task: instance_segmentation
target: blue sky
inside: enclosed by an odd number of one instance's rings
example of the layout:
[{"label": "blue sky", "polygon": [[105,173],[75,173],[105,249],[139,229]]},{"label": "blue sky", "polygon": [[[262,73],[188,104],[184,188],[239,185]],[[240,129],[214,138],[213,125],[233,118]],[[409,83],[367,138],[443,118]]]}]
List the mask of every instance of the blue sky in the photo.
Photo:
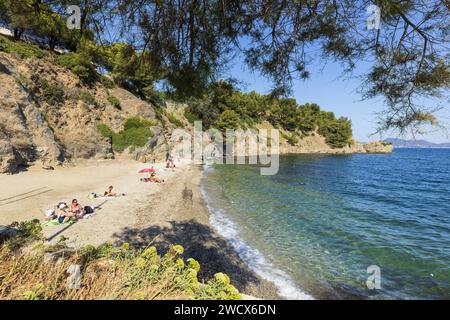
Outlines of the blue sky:
[{"label": "blue sky", "polygon": [[[383,136],[377,135],[371,135],[376,131],[377,123],[376,125],[377,118],[376,113],[384,109],[382,98],[361,101],[361,95],[356,91],[360,84],[359,79],[344,79],[341,77],[342,71],[340,64],[328,61],[324,67],[323,62],[318,62],[309,69],[311,73],[310,79],[303,81],[295,81],[293,89],[294,96],[299,104],[310,102],[317,103],[325,110],[334,112],[336,116],[344,116],[352,120],[354,137],[359,141],[365,142],[390,137],[398,137],[397,133],[387,133]],[[226,73],[226,76],[235,78],[246,83],[245,91],[250,91],[254,90],[260,93],[268,93],[271,88],[271,82],[257,73],[252,73],[244,64],[242,58],[236,58],[230,65],[230,71]],[[416,137],[416,139],[423,139],[437,143],[450,141],[450,130],[438,128],[426,128],[427,133]],[[438,119],[444,127],[450,128],[450,111],[447,104],[446,109],[437,113]],[[364,63],[356,68],[355,74],[361,74],[369,65]],[[412,139],[411,134],[401,138]]]}]

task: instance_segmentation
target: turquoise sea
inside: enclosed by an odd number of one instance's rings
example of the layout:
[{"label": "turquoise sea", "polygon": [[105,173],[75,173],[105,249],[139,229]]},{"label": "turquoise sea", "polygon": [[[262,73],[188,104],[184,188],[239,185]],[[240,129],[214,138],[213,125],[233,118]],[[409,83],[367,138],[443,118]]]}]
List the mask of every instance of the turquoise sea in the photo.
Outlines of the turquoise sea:
[{"label": "turquoise sea", "polygon": [[[450,299],[450,149],[396,149],[393,154],[327,155],[295,155],[281,156],[279,174],[272,176],[261,176],[258,165],[214,165],[205,169],[203,191],[211,212],[211,223],[230,240],[242,258],[260,275],[275,282],[282,296],[293,299],[314,298],[350,299],[354,298],[373,299]],[[368,290],[366,281],[370,275],[366,268],[374,265],[379,267],[381,289]]]}]

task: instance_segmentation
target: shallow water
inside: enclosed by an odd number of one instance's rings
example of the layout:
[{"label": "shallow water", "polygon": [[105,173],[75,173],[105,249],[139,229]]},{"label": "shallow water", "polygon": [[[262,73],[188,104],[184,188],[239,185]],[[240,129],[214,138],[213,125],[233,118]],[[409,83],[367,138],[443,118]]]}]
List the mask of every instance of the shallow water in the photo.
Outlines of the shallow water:
[{"label": "shallow water", "polygon": [[[212,213],[211,219],[216,228],[231,240],[237,251],[259,274],[276,282],[280,289],[280,294],[289,298],[337,298],[450,299],[450,149],[397,149],[392,155],[296,155],[280,157],[280,169],[278,174],[273,176],[260,176],[258,166],[244,165],[215,165],[207,171],[203,184],[204,192]],[[367,268],[372,265],[379,266],[381,274],[381,289],[369,290],[366,283],[368,277]]]}]

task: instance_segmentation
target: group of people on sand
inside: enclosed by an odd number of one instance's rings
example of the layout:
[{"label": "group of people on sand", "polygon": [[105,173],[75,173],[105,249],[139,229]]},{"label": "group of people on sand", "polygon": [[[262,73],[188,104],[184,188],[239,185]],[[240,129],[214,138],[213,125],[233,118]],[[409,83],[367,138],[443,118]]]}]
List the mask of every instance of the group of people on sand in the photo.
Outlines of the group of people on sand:
[{"label": "group of people on sand", "polygon": [[[144,169],[140,172],[144,173],[145,172],[149,173],[149,177],[144,178],[139,179],[144,182],[161,183],[165,182],[164,181],[164,180],[157,177],[156,175],[156,171],[153,166],[149,169]],[[174,169],[176,167],[174,163],[173,157],[168,153],[166,156],[166,168]]]},{"label": "group of people on sand", "polygon": [[158,183],[162,183],[165,181],[162,179],[160,179],[156,177],[156,173],[154,172],[152,172],[148,178],[142,178],[141,181],[146,182]]},{"label": "group of people on sand", "polygon": [[[56,207],[56,210],[50,209],[45,212],[45,216],[44,220],[49,221],[53,220],[57,220],[60,224],[79,220],[84,218],[88,215],[94,213],[94,210],[99,206],[85,206],[81,205],[77,199],[73,199],[69,205],[65,202],[59,202]],[[113,186],[108,186],[103,195],[105,197],[116,197],[121,195],[113,191]]]},{"label": "group of people on sand", "polygon": [[49,221],[57,219],[59,223],[66,223],[70,221],[75,221],[81,219],[88,213],[92,213],[93,209],[90,207],[84,207],[79,203],[77,199],[73,199],[69,205],[65,202],[57,203],[56,210],[48,209],[45,215],[45,220]]}]

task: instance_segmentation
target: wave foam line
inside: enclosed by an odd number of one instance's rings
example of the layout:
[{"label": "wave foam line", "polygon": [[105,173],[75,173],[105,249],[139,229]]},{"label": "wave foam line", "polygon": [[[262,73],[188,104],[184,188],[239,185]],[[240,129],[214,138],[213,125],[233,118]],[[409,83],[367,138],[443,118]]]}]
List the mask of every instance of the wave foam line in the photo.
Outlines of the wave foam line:
[{"label": "wave foam line", "polygon": [[247,245],[240,237],[234,223],[228,218],[224,214],[223,210],[215,209],[211,206],[210,201],[202,184],[201,191],[206,202],[210,215],[210,222],[213,227],[232,244],[233,247],[240,257],[246,263],[260,276],[270,281],[274,282],[278,290],[278,294],[282,297],[294,300],[313,300],[313,297],[299,289],[285,272],[275,267],[263,257],[263,256],[258,250]]}]

